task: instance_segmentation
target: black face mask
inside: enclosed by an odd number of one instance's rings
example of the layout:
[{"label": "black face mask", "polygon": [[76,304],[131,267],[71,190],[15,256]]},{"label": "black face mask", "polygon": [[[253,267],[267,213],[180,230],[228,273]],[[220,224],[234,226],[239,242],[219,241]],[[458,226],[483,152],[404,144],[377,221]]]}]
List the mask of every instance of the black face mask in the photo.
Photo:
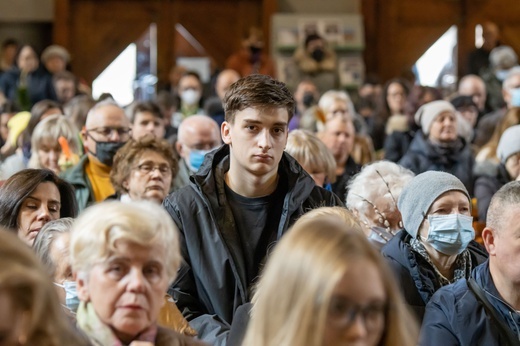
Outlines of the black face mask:
[{"label": "black face mask", "polygon": [[96,141],[96,152],[95,156],[100,162],[107,166],[112,166],[114,157],[116,153],[121,147],[126,144],[123,142],[100,142]]},{"label": "black face mask", "polygon": [[257,55],[261,53],[262,49],[263,48],[256,46],[253,45],[249,46],[249,48],[251,52],[252,55]]},{"label": "black face mask", "polygon": [[311,92],[305,92],[302,100],[304,106],[308,108],[315,104],[314,94]]},{"label": "black face mask", "polygon": [[325,52],[320,48],[316,48],[312,53],[311,55],[313,59],[317,61],[317,62],[321,62],[324,58]]}]

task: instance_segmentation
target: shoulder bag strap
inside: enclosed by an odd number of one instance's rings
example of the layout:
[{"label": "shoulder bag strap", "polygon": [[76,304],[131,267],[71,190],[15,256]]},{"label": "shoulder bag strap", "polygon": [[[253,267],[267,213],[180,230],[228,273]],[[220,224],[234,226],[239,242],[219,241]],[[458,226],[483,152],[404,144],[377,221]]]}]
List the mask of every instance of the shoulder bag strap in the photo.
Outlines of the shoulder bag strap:
[{"label": "shoulder bag strap", "polygon": [[473,278],[468,278],[467,282],[470,289],[474,294],[479,302],[483,305],[486,311],[495,325],[498,329],[501,335],[505,336],[508,345],[512,346],[516,346],[520,345],[520,341],[517,336],[515,336],[511,330],[498,315],[495,309],[488,300],[484,292],[476,282]]}]

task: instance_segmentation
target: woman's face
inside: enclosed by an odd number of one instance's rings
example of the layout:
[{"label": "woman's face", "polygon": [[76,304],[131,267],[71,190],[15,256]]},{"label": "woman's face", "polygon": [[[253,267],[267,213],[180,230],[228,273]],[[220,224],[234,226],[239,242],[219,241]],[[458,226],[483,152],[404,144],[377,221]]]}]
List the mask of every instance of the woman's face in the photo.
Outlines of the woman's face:
[{"label": "woman's face", "polygon": [[432,123],[430,129],[429,138],[439,142],[452,142],[456,140],[458,136],[457,129],[457,121],[455,113],[451,111],[444,111],[437,116]]},{"label": "woman's face", "polygon": [[132,200],[149,200],[161,204],[169,192],[172,180],[171,168],[167,159],[162,155],[157,152],[150,150],[146,150],[141,155],[137,161],[136,159],[135,165],[131,171],[129,178],[123,182],[123,186],[127,189]]},{"label": "woman's face", "polygon": [[397,83],[391,83],[388,88],[387,91],[386,99],[391,115],[398,114],[403,114],[404,109],[407,96],[405,90],[401,84]]},{"label": "woman's face", "polygon": [[62,151],[60,146],[58,142],[54,140],[50,139],[44,139],[40,145],[37,151],[41,167],[48,169],[52,171],[57,174],[59,174],[61,170],[58,164],[59,159]]},{"label": "woman's face", "polygon": [[32,246],[34,239],[43,226],[50,221],[58,219],[60,217],[61,199],[59,191],[56,185],[51,182],[44,182],[39,184],[35,190],[23,201],[18,214],[18,236],[28,244]]},{"label": "woman's face", "polygon": [[39,65],[38,57],[32,48],[28,46],[25,46],[21,51],[18,57],[17,64],[20,70],[21,70],[28,73],[33,71],[37,69]]},{"label": "woman's face", "polygon": [[335,288],[333,292],[327,318],[322,346],[344,346],[349,345],[368,346],[379,345],[385,329],[385,320],[387,301],[384,285],[378,269],[374,263],[366,259],[361,259],[353,262]]},{"label": "woman's face", "polygon": [[101,321],[113,329],[116,335],[121,341],[129,343],[140,333],[155,323],[158,317],[159,311],[164,302],[164,296],[169,283],[164,261],[166,254],[166,248],[162,245],[156,245],[152,247],[145,247],[123,240],[116,240],[115,245],[115,251],[104,261],[94,264],[86,279],[78,277],[77,281],[79,298],[83,301],[92,303],[93,307]]},{"label": "woman's face", "polygon": [[[459,191],[448,191],[437,198],[431,206],[424,221],[422,223],[419,229],[419,236],[423,239],[427,239],[429,231],[429,224],[427,216],[430,215],[438,215],[461,214],[471,216],[470,203],[466,195]],[[427,244],[424,246],[429,250],[433,249]]]}]

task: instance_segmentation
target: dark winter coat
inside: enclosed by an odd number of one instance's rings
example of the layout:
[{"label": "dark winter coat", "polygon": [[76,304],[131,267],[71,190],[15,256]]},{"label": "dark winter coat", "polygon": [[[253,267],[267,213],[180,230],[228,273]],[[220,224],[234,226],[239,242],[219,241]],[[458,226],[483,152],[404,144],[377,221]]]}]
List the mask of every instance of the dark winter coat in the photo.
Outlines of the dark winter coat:
[{"label": "dark winter coat", "polygon": [[499,164],[496,168],[495,174],[491,175],[483,175],[477,178],[475,182],[474,195],[477,200],[477,204],[479,221],[486,222],[486,217],[490,202],[493,195],[504,185],[508,183],[511,179],[508,173],[504,164]]},{"label": "dark winter coat", "polygon": [[414,137],[407,152],[399,162],[400,165],[411,170],[417,175],[426,171],[443,171],[454,175],[459,178],[471,195],[473,191],[473,171],[474,159],[471,151],[471,147],[460,137],[459,142],[454,148],[448,149],[441,149],[431,144],[422,132],[418,131]]},{"label": "dark winter coat", "polygon": [[[392,238],[383,248],[381,252],[386,259],[395,274],[396,279],[400,286],[406,302],[415,313],[419,321],[422,321],[424,314],[426,305],[436,291],[441,288],[441,284],[437,276],[433,267],[424,257],[412,250],[409,244],[411,236],[403,230]],[[482,247],[473,240],[468,247],[470,254],[473,268],[482,263],[486,260],[488,255]]]},{"label": "dark winter coat", "polygon": [[[36,102],[46,99],[57,100],[52,81],[52,75],[44,69],[40,67],[28,75],[27,88],[31,108]],[[14,68],[2,74],[0,81],[0,91],[10,100],[14,102],[18,102],[18,94],[17,94],[20,75],[20,71],[18,68]]]},{"label": "dark winter coat", "polygon": [[[421,333],[421,345],[507,345],[505,335],[498,332],[497,326],[488,314],[481,303],[470,289],[466,279],[462,279],[453,284],[441,288],[432,298],[427,306]],[[506,303],[502,301],[489,272],[489,264],[487,261],[474,269],[471,276],[484,292],[490,304],[504,324],[508,328],[520,339],[520,315]],[[517,345],[520,345],[520,341],[517,340]]]},{"label": "dark winter coat", "polygon": [[394,131],[389,135],[385,138],[384,145],[384,159],[397,163],[405,154],[407,152],[415,134],[415,131],[405,131],[407,132],[399,131]]},{"label": "dark winter coat", "polygon": [[[179,308],[202,339],[214,345],[225,345],[228,332],[237,308],[251,300],[250,291],[251,282],[246,281],[247,276],[242,247],[236,232],[232,211],[226,200],[224,174],[229,168],[229,146],[224,146],[206,155],[205,161],[197,173],[191,176],[189,185],[173,193],[165,199],[163,205],[172,217],[181,232],[181,250],[184,261],[178,273],[178,277],[169,290],[170,295],[174,297]],[[316,207],[343,205],[337,196],[315,185],[313,180],[292,157],[284,153],[278,168],[287,178],[287,191],[276,236],[278,240],[299,216]]]}]

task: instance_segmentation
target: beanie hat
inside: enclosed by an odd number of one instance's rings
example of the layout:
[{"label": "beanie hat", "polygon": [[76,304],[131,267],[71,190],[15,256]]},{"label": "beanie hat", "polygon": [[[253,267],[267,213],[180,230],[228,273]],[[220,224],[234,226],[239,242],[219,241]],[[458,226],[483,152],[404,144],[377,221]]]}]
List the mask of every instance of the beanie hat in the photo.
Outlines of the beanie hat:
[{"label": "beanie hat", "polygon": [[497,148],[496,153],[497,151],[497,156],[500,160],[504,164],[510,156],[520,152],[520,125],[516,125],[506,129],[500,138]]},{"label": "beanie hat", "polygon": [[59,57],[65,61],[67,63],[71,62],[70,61],[70,55],[68,51],[63,47],[58,45],[51,45],[44,49],[43,53],[42,51],[41,59],[44,63],[49,59],[55,56]]},{"label": "beanie hat", "polygon": [[451,103],[447,101],[442,100],[438,100],[427,103],[420,107],[416,113],[414,118],[417,125],[421,127],[423,133],[427,135],[429,132],[431,125],[437,116],[443,112],[447,111],[451,111],[455,113],[455,109]]},{"label": "beanie hat", "polygon": [[445,172],[435,171],[427,171],[416,176],[405,186],[398,200],[398,208],[401,213],[404,227],[407,232],[416,239],[419,228],[426,216],[431,206],[439,196],[448,191],[459,191],[465,194],[470,202],[471,200],[467,190],[461,181],[453,175]]}]

